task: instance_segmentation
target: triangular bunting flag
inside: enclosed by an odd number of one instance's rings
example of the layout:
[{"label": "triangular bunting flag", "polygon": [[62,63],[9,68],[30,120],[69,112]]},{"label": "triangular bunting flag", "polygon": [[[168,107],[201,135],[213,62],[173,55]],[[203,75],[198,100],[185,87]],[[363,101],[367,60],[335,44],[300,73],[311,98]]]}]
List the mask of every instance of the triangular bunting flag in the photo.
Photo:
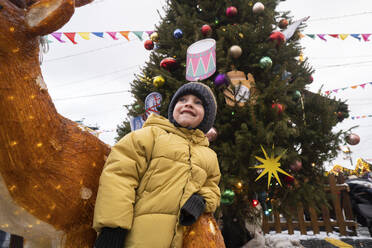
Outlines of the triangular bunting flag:
[{"label": "triangular bunting flag", "polygon": [[353,86],[350,87],[353,89],[355,89],[359,86],[357,85]]},{"label": "triangular bunting flag", "polygon": [[313,39],[315,39],[315,34],[306,34],[307,36]]},{"label": "triangular bunting flag", "polygon": [[339,89],[334,89],[333,92],[337,93]]},{"label": "triangular bunting flag", "polygon": [[350,35],[348,34],[341,34],[339,35],[342,40],[344,40]]},{"label": "triangular bunting flag", "polygon": [[86,40],[90,40],[90,32],[78,32],[78,33],[82,38]]},{"label": "triangular bunting flag", "polygon": [[298,34],[300,39],[304,38],[306,36],[300,32]]},{"label": "triangular bunting flag", "polygon": [[369,36],[372,34],[361,34],[362,37],[364,41],[367,41],[365,42],[369,41]]},{"label": "triangular bunting flag", "polygon": [[65,31],[64,35],[74,44],[77,44],[77,42],[75,42],[75,37],[76,33],[75,32],[67,33]]},{"label": "triangular bunting flag", "polygon": [[61,39],[62,33],[60,32],[55,32],[50,34],[52,35],[52,36],[60,42],[63,43],[65,43],[65,41]]},{"label": "triangular bunting flag", "polygon": [[350,117],[354,120],[356,118],[354,117]]},{"label": "triangular bunting flag", "polygon": [[145,32],[149,35],[147,36],[151,36],[152,33],[154,33],[154,31],[147,31]]},{"label": "triangular bunting flag", "polygon": [[368,83],[372,85],[372,82],[370,82]]},{"label": "triangular bunting flag", "polygon": [[364,115],[362,116],[360,117],[362,118],[366,118],[366,116]]},{"label": "triangular bunting flag", "polygon": [[132,31],[132,33],[134,33],[142,42],[143,38],[142,37],[143,31]]},{"label": "triangular bunting flag", "polygon": [[104,38],[104,33],[102,32],[93,32],[91,33],[98,37],[103,38]]},{"label": "triangular bunting flag", "polygon": [[366,83],[362,84],[360,85],[364,90]]},{"label": "triangular bunting flag", "polygon": [[129,36],[128,36],[130,31],[120,31],[119,33],[129,41]]},{"label": "triangular bunting flag", "polygon": [[330,91],[325,91],[325,94],[328,95],[330,94]]},{"label": "triangular bunting flag", "polygon": [[359,40],[360,42],[361,40],[360,34],[350,34],[351,36]]},{"label": "triangular bunting flag", "polygon": [[338,34],[330,34],[328,35],[334,38],[337,38],[338,40],[339,36]]},{"label": "triangular bunting flag", "polygon": [[118,38],[116,36],[117,32],[107,32],[107,34],[109,34],[114,40],[118,40]]},{"label": "triangular bunting flag", "polygon": [[317,36],[321,39],[325,41],[328,41],[324,38],[325,36],[325,34],[317,34]]}]

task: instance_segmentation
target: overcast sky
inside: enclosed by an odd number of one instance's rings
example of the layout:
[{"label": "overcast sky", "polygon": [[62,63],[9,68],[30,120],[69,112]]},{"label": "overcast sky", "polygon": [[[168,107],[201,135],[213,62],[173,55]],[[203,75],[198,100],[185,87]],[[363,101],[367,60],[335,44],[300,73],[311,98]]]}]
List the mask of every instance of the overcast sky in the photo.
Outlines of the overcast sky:
[{"label": "overcast sky", "polygon": [[[143,43],[131,33],[129,42],[119,35],[118,40],[114,40],[106,34],[104,39],[92,36],[90,40],[84,40],[77,35],[76,40],[79,44],[73,45],[65,36],[66,43],[60,43],[53,38],[49,38],[52,42],[48,53],[44,55],[44,62],[42,66],[43,75],[55,104],[59,113],[75,121],[84,119],[85,124],[99,126],[101,130],[110,131],[100,134],[100,139],[113,146],[116,134],[115,129],[126,117],[126,112],[122,105],[131,104],[131,95],[125,91],[129,90],[129,85],[140,68],[148,58],[149,52],[143,48]],[[372,82],[372,41],[368,42],[360,41],[352,37],[342,40],[326,36],[327,43],[318,38],[314,40],[308,37],[303,38],[301,43],[304,48],[304,54],[315,69],[314,82],[307,87],[312,91],[318,91],[323,84],[323,91],[337,89]],[[155,24],[159,23],[160,19],[157,10],[161,11],[166,0],[143,0],[129,1],[107,0],[97,0],[96,2],[76,10],[75,14],[68,24],[63,27],[59,32],[91,32],[153,30]],[[335,0],[331,1],[317,0],[308,1],[302,0],[289,0],[279,5],[280,10],[289,10],[296,20],[310,15],[307,28],[302,33],[309,34],[335,34],[372,33],[371,23],[372,19],[372,0]],[[356,125],[360,126],[353,131],[361,137],[361,143],[351,147],[354,163],[358,157],[368,159],[372,158],[371,148],[372,144],[372,118],[347,119],[336,128],[347,129]],[[365,88],[347,89],[331,95],[348,101],[352,116],[371,115],[372,111],[372,84],[367,84]],[[342,154],[335,162],[347,166],[351,166],[349,160],[344,160]],[[114,94],[104,94],[118,91],[122,91]]]}]

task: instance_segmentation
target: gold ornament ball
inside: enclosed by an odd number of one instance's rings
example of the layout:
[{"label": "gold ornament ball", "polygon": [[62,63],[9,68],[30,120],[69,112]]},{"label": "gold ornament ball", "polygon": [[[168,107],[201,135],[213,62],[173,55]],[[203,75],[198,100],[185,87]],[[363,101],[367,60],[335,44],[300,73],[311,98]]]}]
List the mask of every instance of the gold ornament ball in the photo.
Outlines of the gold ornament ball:
[{"label": "gold ornament ball", "polygon": [[158,42],[159,40],[159,36],[157,32],[155,32],[150,35],[150,39],[154,42]]},{"label": "gold ornament ball", "polygon": [[165,82],[165,80],[163,76],[156,76],[155,78],[154,76],[153,83],[155,87],[159,87],[163,85]]},{"label": "gold ornament ball", "polygon": [[239,58],[242,54],[242,50],[240,46],[236,45],[233,45],[229,50],[232,57],[235,59]]}]

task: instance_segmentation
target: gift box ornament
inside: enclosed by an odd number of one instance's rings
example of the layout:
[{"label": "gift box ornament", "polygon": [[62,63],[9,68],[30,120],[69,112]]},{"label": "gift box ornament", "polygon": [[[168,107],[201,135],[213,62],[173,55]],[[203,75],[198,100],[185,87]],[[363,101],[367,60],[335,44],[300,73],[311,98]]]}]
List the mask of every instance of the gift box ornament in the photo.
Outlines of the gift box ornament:
[{"label": "gift box ornament", "polygon": [[207,78],[211,76],[215,73],[216,69],[216,41],[213,39],[207,38],[209,39],[204,39],[196,42],[189,46],[187,50],[186,71],[186,79],[189,81],[199,81]]},{"label": "gift box ornament", "polygon": [[227,104],[232,107],[236,104],[240,107],[243,107],[249,100],[253,104],[255,104],[255,97],[256,92],[255,87],[255,81],[253,75],[250,73],[248,73],[248,80],[243,71],[231,71],[227,73],[231,83],[224,91],[225,100]]}]

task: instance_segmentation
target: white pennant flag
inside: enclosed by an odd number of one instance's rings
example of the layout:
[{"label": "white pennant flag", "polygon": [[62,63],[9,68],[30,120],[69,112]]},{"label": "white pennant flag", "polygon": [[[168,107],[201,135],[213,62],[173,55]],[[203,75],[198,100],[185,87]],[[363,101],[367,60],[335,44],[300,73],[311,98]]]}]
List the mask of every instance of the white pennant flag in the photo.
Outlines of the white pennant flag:
[{"label": "white pennant flag", "polygon": [[287,29],[282,32],[285,37],[286,41],[290,39],[293,35],[296,30],[301,23],[308,20],[311,17],[309,16],[307,17],[305,17],[292,23],[292,24],[287,27]]}]

